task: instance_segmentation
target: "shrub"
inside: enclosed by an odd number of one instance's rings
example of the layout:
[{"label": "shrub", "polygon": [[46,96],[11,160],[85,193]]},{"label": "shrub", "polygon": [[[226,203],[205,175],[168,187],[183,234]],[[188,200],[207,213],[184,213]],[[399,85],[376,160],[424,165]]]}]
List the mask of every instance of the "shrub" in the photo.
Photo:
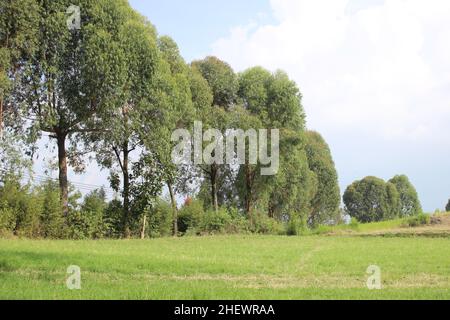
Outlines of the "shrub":
[{"label": "shrub", "polygon": [[12,231],[14,227],[15,221],[15,215],[13,210],[5,203],[1,203],[0,206],[0,234],[6,234]]},{"label": "shrub", "polygon": [[251,232],[251,228],[249,220],[236,208],[229,208],[228,210],[228,214],[229,214],[231,218],[231,222],[226,226],[226,228],[225,232],[229,234],[246,234]]},{"label": "shrub", "polygon": [[188,229],[197,229],[200,225],[201,220],[204,214],[203,203],[198,200],[194,200],[189,203],[187,203],[183,206],[179,212],[178,217],[178,229],[180,233],[186,233]]},{"label": "shrub", "polygon": [[285,228],[283,224],[277,220],[269,217],[268,218],[267,214],[260,212],[256,212],[253,217],[253,221],[254,221],[253,225],[251,229],[254,233],[265,234],[269,234],[278,235],[285,234]]},{"label": "shrub", "polygon": [[421,214],[410,218],[406,220],[406,225],[410,227],[416,227],[430,224],[431,220],[431,218],[429,215],[425,214]]},{"label": "shrub", "polygon": [[217,211],[211,210],[207,212],[202,216],[200,230],[207,233],[224,233],[227,227],[231,224],[232,220],[229,214],[226,209],[222,208]]},{"label": "shrub", "polygon": [[172,208],[170,204],[166,201],[160,198],[156,203],[155,207],[150,211],[148,222],[147,235],[152,238],[163,237],[172,235]]},{"label": "shrub", "polygon": [[105,237],[112,238],[119,238],[122,234],[122,223],[123,209],[122,202],[116,199],[114,199],[109,203],[105,209],[104,214],[104,231]]},{"label": "shrub", "polygon": [[106,230],[104,220],[104,213],[107,205],[105,201],[106,196],[104,190],[100,189],[101,190],[95,190],[86,196],[81,206],[81,210],[71,210],[69,218],[69,237],[75,239],[98,239],[104,237]]},{"label": "shrub", "polygon": [[306,219],[298,216],[294,215],[289,221],[286,226],[286,234],[289,236],[304,235],[308,233],[308,227]]},{"label": "shrub", "polygon": [[351,220],[349,224],[349,227],[352,229],[357,230],[359,227],[359,223],[357,219],[355,218],[351,218]]}]

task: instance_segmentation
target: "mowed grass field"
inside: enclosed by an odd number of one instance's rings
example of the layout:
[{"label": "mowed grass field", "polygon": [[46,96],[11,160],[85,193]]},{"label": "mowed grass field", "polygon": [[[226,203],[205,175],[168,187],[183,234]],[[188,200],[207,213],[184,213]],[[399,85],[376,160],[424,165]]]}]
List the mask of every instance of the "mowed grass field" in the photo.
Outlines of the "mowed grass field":
[{"label": "mowed grass field", "polygon": [[[298,237],[256,236],[222,236],[193,238],[117,241],[54,241],[0,240],[0,299],[226,299],[450,299],[450,238],[406,237],[327,236]],[[67,267],[74,264],[81,268],[82,290],[70,290],[66,289]],[[382,290],[369,290],[366,285],[369,275],[365,273],[369,265],[378,265],[382,272]]]}]

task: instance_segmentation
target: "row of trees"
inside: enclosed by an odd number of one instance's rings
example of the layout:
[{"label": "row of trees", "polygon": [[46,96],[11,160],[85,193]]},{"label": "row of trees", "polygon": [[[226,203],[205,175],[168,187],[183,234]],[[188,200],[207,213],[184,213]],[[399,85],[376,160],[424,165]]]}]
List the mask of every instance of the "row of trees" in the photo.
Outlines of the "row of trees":
[{"label": "row of trees", "polygon": [[[145,227],[161,210],[157,210],[163,188],[167,189],[170,196],[171,233],[179,234],[177,195],[190,195],[201,202],[205,211],[220,216],[222,208],[247,220],[250,226],[256,226],[261,218],[279,222],[302,221],[311,226],[340,219],[340,196],[337,175],[328,145],[318,133],[307,130],[300,92],[296,84],[282,71],[272,73],[257,66],[237,75],[228,64],[214,57],[187,64],[182,58],[176,44],[171,38],[158,35],[154,26],[130,8],[126,0],[51,0],[4,0],[0,4],[0,104],[2,180],[0,187],[4,191],[9,182],[15,185],[21,180],[21,172],[30,164],[25,155],[32,157],[37,151],[37,143],[44,136],[50,137],[57,149],[58,184],[62,223],[68,231],[86,212],[71,197],[68,167],[83,173],[88,157],[92,155],[100,166],[110,171],[111,187],[122,196],[109,204],[121,212],[107,217],[124,238],[145,233]],[[195,120],[202,122],[204,129],[216,128],[226,135],[229,129],[280,129],[280,172],[274,176],[260,176],[261,164],[227,165],[220,164],[189,166],[175,166],[170,158],[174,143],[170,140],[173,130],[181,128],[191,129]],[[71,5],[80,6],[81,29],[67,28],[66,10]],[[9,228],[17,233],[21,210],[19,206]],[[5,210],[14,206],[5,202],[0,205]],[[32,197],[36,191],[26,193]]]},{"label": "row of trees", "polygon": [[423,212],[416,189],[405,175],[399,175],[386,182],[384,180],[374,177],[367,177],[350,185],[346,190],[343,197],[346,212],[352,217],[357,219],[360,222],[366,223],[418,215]]}]

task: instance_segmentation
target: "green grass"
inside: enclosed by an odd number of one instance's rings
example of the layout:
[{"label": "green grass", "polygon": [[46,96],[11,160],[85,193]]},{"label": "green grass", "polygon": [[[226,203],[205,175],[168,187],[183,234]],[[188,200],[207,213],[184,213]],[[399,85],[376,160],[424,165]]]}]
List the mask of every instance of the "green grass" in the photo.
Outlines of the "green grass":
[{"label": "green grass", "polygon": [[397,220],[392,220],[363,224],[357,224],[356,228],[349,225],[327,226],[320,226],[317,230],[313,231],[317,234],[336,233],[334,234],[351,233],[366,233],[380,231],[387,231],[399,228],[403,226],[408,219],[395,219]]},{"label": "green grass", "polygon": [[[342,236],[338,237],[324,236],[292,237],[260,236],[217,237],[120,241],[56,241],[0,240],[0,299],[7,299],[450,299],[450,238],[390,238]],[[79,265],[82,272],[82,290],[69,291],[65,286],[66,270],[69,265]],[[379,265],[382,270],[383,289],[372,291],[366,288],[367,275],[366,271],[369,265]]]}]

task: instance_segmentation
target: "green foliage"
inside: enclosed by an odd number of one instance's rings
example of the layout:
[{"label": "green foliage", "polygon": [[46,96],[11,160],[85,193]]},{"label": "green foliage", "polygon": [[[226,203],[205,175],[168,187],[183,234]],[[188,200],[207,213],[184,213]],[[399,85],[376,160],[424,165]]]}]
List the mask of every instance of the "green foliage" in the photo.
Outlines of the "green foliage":
[{"label": "green foliage", "polygon": [[399,216],[400,200],[400,196],[395,186],[391,183],[386,183],[381,179],[374,177],[367,177],[362,180],[356,181],[348,187],[344,194],[344,201],[347,213],[352,217],[363,223],[381,221],[395,218]]},{"label": "green foliage", "polygon": [[431,220],[431,216],[423,213],[420,213],[419,215],[411,217],[406,220],[406,225],[409,227],[417,227],[430,224]]},{"label": "green foliage", "polygon": [[154,238],[170,236],[172,233],[172,208],[170,204],[166,201],[162,199],[158,199],[155,204],[153,208],[149,210],[148,225],[147,235],[151,238]]},{"label": "green foliage", "polygon": [[414,216],[418,215],[422,212],[422,208],[417,192],[415,188],[411,183],[408,177],[404,175],[398,175],[388,181],[393,184],[396,188],[399,193],[400,197],[400,217]]},{"label": "green foliage", "polygon": [[15,215],[14,211],[7,203],[3,202],[4,203],[0,203],[0,235],[4,235],[8,233],[12,230],[13,230],[15,222]]},{"label": "green foliage", "polygon": [[184,233],[188,231],[189,229],[193,230],[197,230],[199,228],[202,218],[205,214],[202,201],[194,200],[193,201],[184,205],[180,210],[178,216],[178,228],[179,232]]},{"label": "green foliage", "polygon": [[337,221],[340,214],[339,210],[340,202],[340,190],[338,182],[338,177],[334,162],[329,147],[323,138],[316,132],[308,131],[306,134],[307,140],[306,151],[309,167],[315,174],[317,178],[317,190],[311,202],[311,212],[308,219],[310,225],[315,226],[325,223]]},{"label": "green foliage", "polygon": [[270,234],[275,235],[279,235],[284,234],[285,230],[284,224],[278,220],[270,217],[266,214],[262,212],[258,211],[253,214],[252,221],[251,230],[255,233],[260,234],[264,234],[268,235]]},{"label": "green foliage", "polygon": [[208,57],[200,61],[194,61],[192,64],[193,68],[199,71],[209,84],[213,94],[213,104],[225,108],[229,108],[236,102],[238,89],[239,84],[236,75],[230,66],[226,63],[214,57]]},{"label": "green foliage", "polygon": [[119,200],[115,199],[109,202],[105,208],[104,214],[104,218],[105,232],[104,234],[106,238],[120,238],[122,234],[123,230],[123,203]]},{"label": "green foliage", "polygon": [[450,198],[446,206],[446,211],[449,212],[450,212]]},{"label": "green foliage", "polygon": [[75,239],[96,239],[103,238],[106,231],[106,227],[104,221],[104,214],[106,207],[106,198],[104,190],[100,189],[101,190],[95,190],[86,196],[80,210],[72,210],[69,220],[69,237]]},{"label": "green foliage", "polygon": [[60,198],[59,189],[58,185],[53,181],[49,181],[40,187],[40,191],[43,202],[43,206],[41,214],[41,228],[40,235],[45,238],[53,238],[55,239],[64,238],[66,234],[64,219],[62,214]]},{"label": "green foliage", "polygon": [[[175,41],[167,36],[159,37],[154,26],[131,8],[126,0],[58,0],[48,1],[26,0],[0,1],[0,102],[5,106],[8,129],[0,143],[1,180],[0,195],[0,231],[24,237],[90,239],[139,236],[145,218],[147,222],[146,237],[163,237],[172,233],[176,193],[185,194],[195,193],[190,189],[200,188],[195,200],[182,206],[176,224],[181,234],[226,233],[305,234],[308,228],[341,221],[338,177],[329,146],[319,133],[307,131],[301,93],[296,83],[283,71],[271,72],[260,67],[252,68],[236,75],[230,65],[213,56],[186,64]],[[194,120],[202,120],[205,129],[216,128],[224,134],[230,129],[280,129],[280,168],[278,174],[271,176],[260,176],[261,164],[190,166],[177,166],[172,163],[171,155],[174,145],[170,138],[175,129],[191,129]],[[387,183],[370,176],[349,186],[344,196],[345,208],[355,221],[368,222],[416,215],[422,211],[416,191],[406,176],[397,176]],[[49,181],[35,188],[20,184],[22,171],[32,166],[23,156],[33,150],[43,131],[57,140],[61,184]],[[93,152],[99,165],[110,170],[112,188],[121,193],[121,198],[107,203],[103,190],[92,191],[81,203],[80,194],[70,194],[66,176],[67,164],[79,173],[84,170],[84,155]],[[81,7],[81,30],[69,30],[66,25],[66,9],[71,3]],[[160,199],[164,184],[170,188],[172,204]]]},{"label": "green foliage", "polygon": [[357,230],[359,228],[359,224],[358,219],[354,218],[351,218],[351,220],[349,224],[349,227],[355,230]]},{"label": "green foliage", "polygon": [[200,226],[200,230],[207,233],[211,234],[218,233],[225,233],[226,229],[230,225],[232,221],[231,217],[228,212],[225,208],[220,208],[217,212],[214,210],[208,210],[202,217]]}]

